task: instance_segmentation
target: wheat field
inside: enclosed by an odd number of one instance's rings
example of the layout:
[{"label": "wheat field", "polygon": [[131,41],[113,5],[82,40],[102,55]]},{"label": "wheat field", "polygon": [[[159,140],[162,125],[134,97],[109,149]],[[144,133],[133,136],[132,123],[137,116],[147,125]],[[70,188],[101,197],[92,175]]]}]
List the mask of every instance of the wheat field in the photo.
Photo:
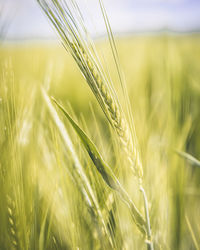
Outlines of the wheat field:
[{"label": "wheat field", "polygon": [[[123,198],[109,186],[102,174],[96,168],[73,127],[50,97],[53,96],[69,113],[73,119],[95,144],[104,159],[142,215],[145,216],[144,202],[135,176],[127,164],[124,153],[117,138],[93,94],[80,72],[75,62],[60,44],[48,42],[38,43],[25,42],[21,44],[9,44],[0,46],[0,221],[0,249],[106,249],[146,249],[145,239],[132,218],[130,210]],[[160,34],[153,36],[136,36],[116,39],[120,61],[126,80],[143,169],[143,183],[148,199],[149,213],[154,249],[170,249],[179,250],[200,249],[200,161],[200,81],[200,35],[180,35]],[[108,42],[102,39],[94,42],[103,59],[103,66],[107,69],[112,78],[116,92],[123,105],[123,99]]]}]

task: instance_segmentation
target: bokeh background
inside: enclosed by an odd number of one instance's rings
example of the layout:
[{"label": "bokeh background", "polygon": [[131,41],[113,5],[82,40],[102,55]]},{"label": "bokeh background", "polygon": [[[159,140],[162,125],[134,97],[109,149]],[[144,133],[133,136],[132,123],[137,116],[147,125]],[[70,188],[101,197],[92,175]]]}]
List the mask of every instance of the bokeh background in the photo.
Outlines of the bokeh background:
[{"label": "bokeh background", "polygon": [[[95,143],[99,151],[140,211],[144,214],[143,200],[136,179],[130,170],[120,144],[108,123],[93,94],[89,88],[74,60],[61,44],[57,35],[52,26],[35,0],[0,0],[0,222],[0,249],[33,249],[37,250],[70,249],[111,249],[110,237],[116,249],[146,249],[145,243],[131,217],[130,212],[118,196],[105,184],[71,126],[62,114],[44,94],[54,97],[61,103]],[[200,0],[103,0],[115,36],[122,70],[125,77],[138,139],[138,146],[144,171],[144,187],[148,196],[150,218],[155,249],[191,250],[200,248],[200,133]],[[99,57],[107,75],[112,80],[120,101],[124,107],[124,97],[121,89],[101,12],[97,0],[78,0],[87,27],[94,41]],[[99,209],[88,206],[86,182],[74,167],[74,158],[71,154],[62,135],[63,127],[55,123],[55,112],[68,132],[78,158],[96,199]],[[103,230],[102,217],[108,231]]]},{"label": "bokeh background", "polygon": [[[182,33],[189,32],[198,32],[200,28],[200,0],[126,0],[122,1],[118,0],[106,0],[104,3],[109,16],[113,31],[118,34],[149,32],[169,31]],[[6,24],[6,35],[7,39],[35,39],[44,38],[42,39],[56,38],[55,34],[46,18],[39,7],[37,1],[31,0],[1,0],[0,2],[1,24]],[[90,0],[78,0],[83,11],[86,23],[91,26],[91,32],[95,36],[105,35],[105,26],[102,19],[98,4],[98,1]],[[91,25],[91,20],[93,24]]]}]

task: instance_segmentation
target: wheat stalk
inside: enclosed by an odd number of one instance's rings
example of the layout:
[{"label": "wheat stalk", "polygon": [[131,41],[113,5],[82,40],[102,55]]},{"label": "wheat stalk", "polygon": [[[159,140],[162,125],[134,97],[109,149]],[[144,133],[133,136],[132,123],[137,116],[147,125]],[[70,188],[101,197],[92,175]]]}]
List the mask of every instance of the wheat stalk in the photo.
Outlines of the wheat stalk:
[{"label": "wheat stalk", "polygon": [[[44,11],[53,24],[61,38],[63,45],[71,54],[75,60],[101,107],[109,122],[116,132],[124,148],[130,166],[134,173],[138,178],[140,186],[140,190],[142,193],[144,199],[144,203],[146,218],[147,245],[148,249],[153,250],[153,245],[151,241],[151,234],[147,198],[144,190],[142,187],[143,170],[138,148],[137,141],[135,133],[135,129],[131,129],[122,108],[119,103],[118,99],[111,82],[108,81],[94,47],[89,37],[80,11],[74,0],[65,1],[63,0],[37,0]],[[109,31],[109,24],[101,0],[99,0],[107,29]],[[113,47],[112,38],[111,40],[111,47]],[[131,127],[135,127],[133,123]],[[114,55],[116,60],[115,53]]]},{"label": "wheat stalk", "polygon": [[61,135],[63,140],[67,147],[74,160],[74,169],[77,175],[78,182],[78,186],[80,186],[80,189],[83,195],[85,201],[88,207],[94,214],[94,215],[98,217],[103,227],[102,226],[102,231],[104,231],[108,237],[111,246],[113,246],[113,242],[110,236],[106,227],[106,224],[102,215],[99,205],[88,178],[85,173],[83,168],[77,155],[75,152],[74,147],[69,135],[62,122],[59,118],[56,111],[51,102],[45,90],[42,87],[42,94],[45,101],[47,105],[49,111],[55,123],[59,129]]},{"label": "wheat stalk", "polygon": [[135,175],[141,179],[143,175],[143,171],[139,153],[135,136],[132,135],[129,125],[122,109],[119,103],[115,93],[102,68],[94,48],[90,40],[86,34],[84,25],[79,13],[78,7],[74,5],[74,1],[69,1],[74,12],[72,13],[69,6],[65,1],[49,0],[37,0],[47,15],[54,25],[62,40],[64,46],[71,54],[77,63],[87,82],[94,94],[107,118],[111,125],[115,130],[121,142],[126,153],[129,164]]}]

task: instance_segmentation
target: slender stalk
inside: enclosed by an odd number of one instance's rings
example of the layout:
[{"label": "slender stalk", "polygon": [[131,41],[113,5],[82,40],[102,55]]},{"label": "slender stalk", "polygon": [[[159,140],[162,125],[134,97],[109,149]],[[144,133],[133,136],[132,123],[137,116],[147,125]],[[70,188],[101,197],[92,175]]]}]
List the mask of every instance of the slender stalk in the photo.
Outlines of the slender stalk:
[{"label": "slender stalk", "polygon": [[[134,124],[131,113],[127,92],[120,67],[117,50],[112,32],[102,0],[99,0],[100,5],[103,16],[108,34],[110,44],[122,89],[125,100],[128,117],[123,111],[112,84],[108,79],[99,61],[95,48],[91,49],[91,43],[87,33],[77,5],[75,5],[76,1],[72,0],[67,1],[55,0],[37,0],[40,5],[54,26],[60,36],[64,46],[72,55],[98,102],[110,124],[115,131],[120,141],[126,155],[126,158],[131,169],[138,179],[143,196],[145,210],[146,222],[134,205],[130,203],[125,191],[113,184],[105,173],[103,171],[103,176],[106,175],[105,181],[109,182],[109,186],[119,192],[119,193],[128,204],[132,212],[135,222],[139,228],[147,237],[147,245],[149,250],[153,250],[153,244],[151,241],[151,234],[148,208],[148,204],[145,192],[141,185],[143,176],[143,170]],[[90,155],[94,163],[99,163],[95,157],[91,149]],[[102,167],[97,169],[102,175]]]},{"label": "slender stalk", "polygon": [[147,246],[147,250],[154,250],[152,239],[151,233],[150,220],[149,215],[148,202],[146,194],[144,188],[143,189],[142,185],[140,185],[140,190],[142,193],[144,201],[145,214],[146,220],[146,227],[147,237],[146,242]]}]

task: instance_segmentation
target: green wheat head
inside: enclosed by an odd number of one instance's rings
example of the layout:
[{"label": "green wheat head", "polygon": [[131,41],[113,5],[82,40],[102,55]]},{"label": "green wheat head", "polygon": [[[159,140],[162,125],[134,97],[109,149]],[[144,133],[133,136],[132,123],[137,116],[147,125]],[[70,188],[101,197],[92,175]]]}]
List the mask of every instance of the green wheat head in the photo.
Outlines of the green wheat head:
[{"label": "green wheat head", "polygon": [[129,164],[135,175],[141,179],[143,175],[142,165],[137,145],[137,140],[132,134],[128,123],[124,113],[120,105],[117,97],[113,89],[112,84],[108,81],[103,69],[102,68],[96,52],[89,37],[83,22],[82,16],[80,15],[80,11],[74,1],[72,0],[66,2],[64,1],[50,0],[48,1],[38,0],[39,3],[48,17],[55,27],[60,36],[64,46],[71,54],[77,63],[89,86],[93,92],[103,111],[112,127],[114,128],[121,142],[126,153]]}]

